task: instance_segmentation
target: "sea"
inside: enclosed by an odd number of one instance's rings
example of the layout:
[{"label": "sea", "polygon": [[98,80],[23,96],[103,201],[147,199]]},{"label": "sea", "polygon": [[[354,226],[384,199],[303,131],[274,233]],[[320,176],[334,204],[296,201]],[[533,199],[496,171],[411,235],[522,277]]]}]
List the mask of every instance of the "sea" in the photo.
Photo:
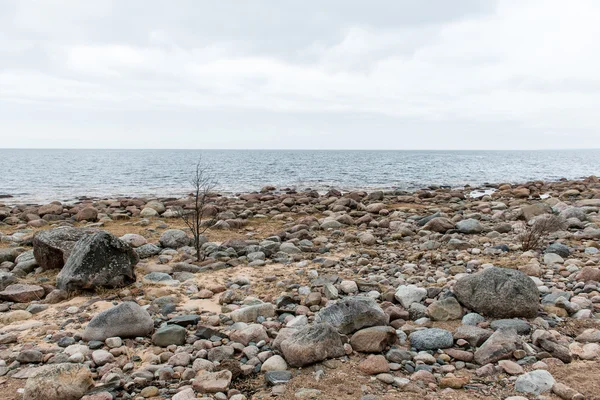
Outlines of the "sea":
[{"label": "sea", "polygon": [[600,175],[600,150],[495,151],[412,151],[380,150],[187,150],[38,149],[0,149],[0,201],[7,203],[39,203],[53,201],[73,202],[82,197],[98,198],[128,196],[153,197],[173,197],[185,195],[191,191],[190,180],[198,161],[217,182],[216,190],[227,195],[256,191],[267,185],[298,190],[313,189],[318,191],[363,189],[368,190],[385,189],[415,190],[433,185],[485,187],[487,183],[514,183],[536,180],[578,179],[592,175]]}]

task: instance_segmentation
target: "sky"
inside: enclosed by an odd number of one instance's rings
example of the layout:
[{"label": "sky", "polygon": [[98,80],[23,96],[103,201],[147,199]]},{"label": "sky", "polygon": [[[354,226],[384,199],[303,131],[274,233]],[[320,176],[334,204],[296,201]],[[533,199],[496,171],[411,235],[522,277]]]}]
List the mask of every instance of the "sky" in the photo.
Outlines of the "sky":
[{"label": "sky", "polygon": [[239,0],[233,1],[163,0],[0,0],[0,148],[363,149],[531,149],[600,148],[600,1],[592,0],[304,0]]}]

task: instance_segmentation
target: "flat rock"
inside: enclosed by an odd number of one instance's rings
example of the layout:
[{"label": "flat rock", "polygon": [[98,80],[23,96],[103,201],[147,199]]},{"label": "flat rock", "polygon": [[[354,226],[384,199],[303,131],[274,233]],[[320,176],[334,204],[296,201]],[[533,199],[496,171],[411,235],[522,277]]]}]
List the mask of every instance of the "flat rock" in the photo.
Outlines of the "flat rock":
[{"label": "flat rock", "polygon": [[88,324],[83,334],[83,339],[87,341],[96,340],[103,341],[111,337],[131,338],[136,337],[144,337],[150,334],[154,327],[153,321],[148,312],[133,302],[124,302],[119,305],[104,311],[96,315]]},{"label": "flat rock", "polygon": [[9,301],[19,303],[27,303],[36,300],[40,300],[44,297],[45,291],[41,286],[25,284],[13,284],[6,287],[4,291],[0,292],[0,299],[5,301]]}]

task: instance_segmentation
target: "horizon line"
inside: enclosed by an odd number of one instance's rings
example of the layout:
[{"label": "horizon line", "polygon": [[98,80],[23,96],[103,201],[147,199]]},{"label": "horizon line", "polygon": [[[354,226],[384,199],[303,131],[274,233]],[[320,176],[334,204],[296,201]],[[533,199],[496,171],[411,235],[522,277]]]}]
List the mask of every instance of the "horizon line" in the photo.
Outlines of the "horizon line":
[{"label": "horizon line", "polygon": [[159,150],[182,151],[379,151],[383,152],[402,151],[454,151],[458,152],[463,151],[589,151],[600,150],[600,147],[594,148],[555,148],[513,149],[508,148],[498,149],[429,149],[425,148],[397,149],[374,149],[331,148],[321,149],[299,148],[127,148],[105,148],[83,147],[0,147],[0,150],[141,150]]}]

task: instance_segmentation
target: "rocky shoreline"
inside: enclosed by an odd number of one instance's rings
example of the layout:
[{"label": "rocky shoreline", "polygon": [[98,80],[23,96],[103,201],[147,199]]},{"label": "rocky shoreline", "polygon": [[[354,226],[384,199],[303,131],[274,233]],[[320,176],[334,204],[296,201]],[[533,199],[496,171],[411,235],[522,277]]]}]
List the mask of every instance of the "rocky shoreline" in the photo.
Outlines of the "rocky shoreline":
[{"label": "rocky shoreline", "polygon": [[[189,232],[177,215],[178,207],[191,208],[191,198],[142,198],[88,199],[70,204],[17,205],[0,203],[0,398],[60,400],[159,399],[411,399],[600,399],[600,357],[600,180],[591,176],[583,180],[486,185],[491,192],[472,197],[473,188],[454,189],[437,186],[415,191],[300,192],[272,187],[232,197],[212,195],[204,212],[217,220],[202,237],[202,257],[196,255]],[[524,249],[523,233],[552,216],[560,227],[544,235],[536,248]]]}]

